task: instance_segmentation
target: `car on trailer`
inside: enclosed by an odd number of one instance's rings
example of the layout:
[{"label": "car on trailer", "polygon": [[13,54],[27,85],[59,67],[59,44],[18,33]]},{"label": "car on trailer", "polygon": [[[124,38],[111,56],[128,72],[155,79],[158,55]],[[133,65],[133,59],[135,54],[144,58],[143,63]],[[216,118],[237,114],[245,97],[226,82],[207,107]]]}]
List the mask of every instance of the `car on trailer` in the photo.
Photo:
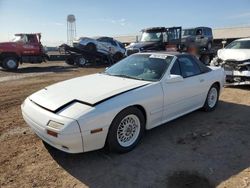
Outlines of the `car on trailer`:
[{"label": "car on trailer", "polygon": [[105,54],[110,54],[114,60],[116,62],[122,59],[124,56],[126,50],[124,45],[120,42],[114,39],[114,38],[104,36],[102,37],[97,37],[93,38],[85,37],[81,37],[77,40],[73,41],[73,47],[80,49],[81,49],[92,52],[97,52]]}]

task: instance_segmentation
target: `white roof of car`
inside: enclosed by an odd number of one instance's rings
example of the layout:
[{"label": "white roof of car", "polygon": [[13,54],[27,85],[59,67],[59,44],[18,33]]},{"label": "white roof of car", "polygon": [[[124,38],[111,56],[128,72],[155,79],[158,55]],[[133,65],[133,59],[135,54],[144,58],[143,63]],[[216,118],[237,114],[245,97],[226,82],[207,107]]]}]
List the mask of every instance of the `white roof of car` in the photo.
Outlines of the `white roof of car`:
[{"label": "white roof of car", "polygon": [[146,52],[136,53],[137,54],[150,54],[150,55],[154,54],[158,55],[156,54],[161,55],[165,55],[174,56],[182,54],[180,52],[172,51],[151,51],[149,52],[150,51]]},{"label": "white roof of car", "polygon": [[250,41],[250,37],[248,38],[237,39],[236,41]]}]

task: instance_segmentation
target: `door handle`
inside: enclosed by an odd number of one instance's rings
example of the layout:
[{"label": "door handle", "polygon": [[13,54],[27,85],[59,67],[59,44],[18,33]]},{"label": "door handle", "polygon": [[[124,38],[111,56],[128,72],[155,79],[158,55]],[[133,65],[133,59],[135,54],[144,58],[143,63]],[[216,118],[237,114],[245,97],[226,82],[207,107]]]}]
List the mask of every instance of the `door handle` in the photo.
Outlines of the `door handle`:
[{"label": "door handle", "polygon": [[205,80],[204,79],[200,79],[200,82],[204,82]]}]

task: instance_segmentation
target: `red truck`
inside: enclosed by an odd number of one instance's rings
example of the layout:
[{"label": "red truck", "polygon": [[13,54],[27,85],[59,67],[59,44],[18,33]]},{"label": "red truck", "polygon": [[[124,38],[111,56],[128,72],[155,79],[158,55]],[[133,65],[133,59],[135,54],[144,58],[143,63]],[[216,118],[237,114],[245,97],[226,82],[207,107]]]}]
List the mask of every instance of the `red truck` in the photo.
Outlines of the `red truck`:
[{"label": "red truck", "polygon": [[41,43],[41,33],[36,33],[28,34],[23,33],[19,34],[15,34],[15,38],[10,42],[4,42],[0,43],[0,64],[3,69],[10,70],[15,70],[18,68],[19,64],[26,63],[40,63],[45,62],[48,57],[44,50],[44,49]]}]

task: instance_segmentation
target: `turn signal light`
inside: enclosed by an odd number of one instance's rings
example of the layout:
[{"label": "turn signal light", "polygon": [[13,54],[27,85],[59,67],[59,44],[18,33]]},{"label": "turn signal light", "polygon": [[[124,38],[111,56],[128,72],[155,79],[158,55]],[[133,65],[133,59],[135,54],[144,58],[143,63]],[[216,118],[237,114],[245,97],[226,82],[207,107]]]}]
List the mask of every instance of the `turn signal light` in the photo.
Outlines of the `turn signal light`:
[{"label": "turn signal light", "polygon": [[60,129],[65,125],[61,123],[60,123],[50,120],[47,125],[47,126],[51,127],[55,129]]},{"label": "turn signal light", "polygon": [[58,135],[59,134],[55,132],[50,130],[47,130],[47,134],[52,136],[57,137]]}]

